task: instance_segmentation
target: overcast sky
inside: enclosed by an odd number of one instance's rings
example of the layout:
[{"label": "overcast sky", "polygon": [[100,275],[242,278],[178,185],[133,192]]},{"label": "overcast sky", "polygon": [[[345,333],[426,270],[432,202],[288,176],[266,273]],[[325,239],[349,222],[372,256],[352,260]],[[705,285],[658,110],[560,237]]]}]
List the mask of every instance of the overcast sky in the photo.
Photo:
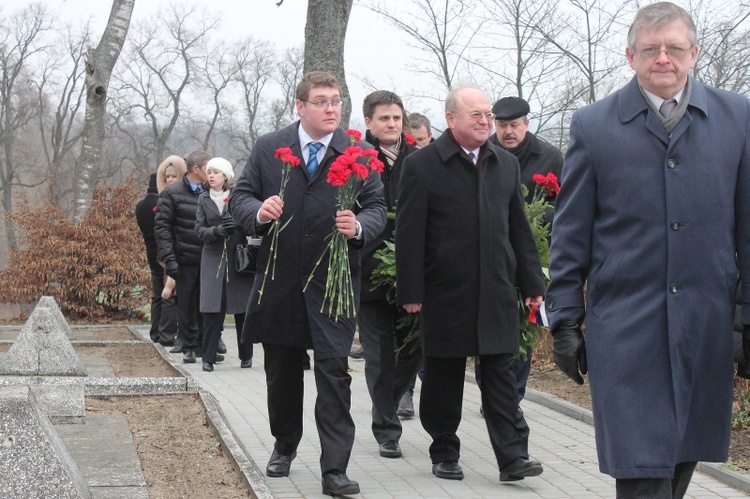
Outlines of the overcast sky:
[{"label": "overcast sky", "polygon": [[[345,67],[353,104],[352,125],[364,129],[361,113],[361,102],[371,89],[365,87],[356,77],[365,75],[381,88],[403,94],[408,111],[426,112],[433,121],[442,121],[442,102],[409,99],[408,94],[420,84],[406,69],[407,60],[416,54],[416,50],[408,48],[406,36],[388,24],[375,14],[361,6],[355,1],[349,23],[346,40]],[[276,7],[277,0],[193,0],[198,5],[207,5],[222,17],[220,28],[227,39],[240,38],[249,34],[258,39],[270,40],[280,52],[289,47],[303,45],[307,5],[306,0],[285,0],[282,6]],[[83,22],[90,18],[95,32],[98,37],[106,25],[111,8],[111,0],[45,0],[44,4],[63,21],[72,23]],[[159,8],[168,6],[171,0],[136,0],[132,22],[155,14]],[[30,3],[35,0],[0,0],[0,5],[5,14]],[[397,8],[399,1],[392,0],[393,7]],[[385,66],[390,68],[386,73]]]}]

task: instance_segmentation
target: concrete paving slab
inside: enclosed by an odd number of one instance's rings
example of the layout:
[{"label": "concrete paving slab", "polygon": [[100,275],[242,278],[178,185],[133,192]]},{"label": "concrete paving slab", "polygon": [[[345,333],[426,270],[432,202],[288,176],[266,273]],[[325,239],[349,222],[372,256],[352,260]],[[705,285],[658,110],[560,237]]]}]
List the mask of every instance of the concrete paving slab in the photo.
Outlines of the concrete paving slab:
[{"label": "concrete paving slab", "polygon": [[[403,459],[387,459],[379,457],[377,444],[371,432],[371,403],[364,378],[364,361],[350,359],[352,382],[352,413],[357,429],[348,475],[359,482],[363,497],[368,498],[428,498],[441,497],[474,498],[478,497],[543,498],[610,498],[615,496],[614,479],[599,472],[590,414],[566,403],[545,405],[546,397],[529,395],[521,405],[531,430],[530,455],[543,463],[545,470],[542,476],[511,483],[501,483],[484,421],[479,414],[480,392],[474,383],[466,382],[463,403],[463,418],[458,432],[462,442],[461,464],[467,477],[461,481],[440,480],[432,476],[428,449],[430,441],[418,418],[402,421],[404,432],[400,442],[404,455]],[[182,364],[181,355],[165,353],[179,369],[192,377],[216,398],[233,432],[258,469],[264,470],[274,444],[268,425],[262,348],[256,344],[252,369],[240,369],[236,343],[225,338],[228,349],[225,362],[216,364],[213,373],[202,372],[201,364]],[[289,478],[265,478],[273,497],[323,497],[320,487],[319,444],[314,421],[315,383],[312,371],[305,373],[305,432]],[[740,497],[748,494],[699,471],[693,479],[685,497]],[[148,336],[148,327],[137,327],[137,331],[144,338]],[[415,395],[415,405],[418,409],[419,383]],[[227,325],[227,331],[233,332],[233,325]],[[750,484],[746,476],[741,483]]]}]

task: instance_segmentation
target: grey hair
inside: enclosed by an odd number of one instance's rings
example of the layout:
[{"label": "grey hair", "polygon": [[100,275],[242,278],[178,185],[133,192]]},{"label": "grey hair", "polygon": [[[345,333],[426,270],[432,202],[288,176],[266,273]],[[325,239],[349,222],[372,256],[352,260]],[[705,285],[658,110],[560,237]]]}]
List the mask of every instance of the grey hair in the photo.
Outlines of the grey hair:
[{"label": "grey hair", "polygon": [[472,82],[461,82],[451,88],[447,96],[445,102],[445,113],[452,113],[457,111],[458,105],[458,101],[457,94],[462,90],[470,88],[482,91],[477,85]]},{"label": "grey hair", "polygon": [[635,46],[638,35],[642,30],[646,30],[661,27],[676,21],[681,20],[687,25],[688,31],[688,38],[692,47],[697,45],[697,32],[696,27],[689,13],[681,7],[670,2],[658,2],[653,4],[645,6],[638,10],[635,18],[628,31],[627,42],[630,49],[635,50]]},{"label": "grey hair", "polygon": [[412,130],[422,128],[420,127],[425,126],[427,131],[429,132],[431,128],[431,124],[429,119],[425,116],[419,113],[411,113],[408,117],[410,125]]}]

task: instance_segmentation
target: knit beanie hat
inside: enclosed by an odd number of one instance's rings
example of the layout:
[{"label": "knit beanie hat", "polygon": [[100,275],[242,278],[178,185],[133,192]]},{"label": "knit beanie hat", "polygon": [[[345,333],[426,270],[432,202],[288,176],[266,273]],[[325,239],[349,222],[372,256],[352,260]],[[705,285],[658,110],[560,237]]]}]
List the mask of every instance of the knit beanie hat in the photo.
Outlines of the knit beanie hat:
[{"label": "knit beanie hat", "polygon": [[231,183],[233,181],[234,175],[233,167],[229,161],[223,158],[219,157],[215,157],[208,161],[206,167],[206,171],[213,169],[218,171],[222,173],[226,177],[227,181]]}]

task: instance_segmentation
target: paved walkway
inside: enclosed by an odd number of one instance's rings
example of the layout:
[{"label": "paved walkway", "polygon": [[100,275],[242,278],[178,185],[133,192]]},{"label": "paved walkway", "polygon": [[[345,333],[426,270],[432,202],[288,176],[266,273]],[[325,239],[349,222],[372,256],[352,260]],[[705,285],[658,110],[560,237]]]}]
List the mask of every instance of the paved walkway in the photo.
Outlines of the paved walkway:
[{"label": "paved walkway", "polygon": [[[598,471],[593,426],[526,399],[521,405],[531,430],[529,455],[543,463],[545,469],[541,476],[510,483],[501,483],[484,421],[479,414],[480,392],[474,383],[465,383],[463,417],[459,430],[462,446],[461,464],[466,477],[461,481],[445,480],[432,477],[428,448],[430,440],[417,417],[403,422],[404,431],[400,443],[404,455],[402,459],[387,459],[379,456],[377,444],[370,430],[371,403],[364,379],[364,361],[350,359],[352,382],[352,415],[358,430],[347,476],[359,482],[363,498],[466,498],[489,497],[516,498],[615,498],[614,480]],[[230,340],[234,335],[233,325],[228,327],[225,339],[229,350],[225,362],[216,365],[212,373],[203,373],[200,362],[182,365],[200,384],[217,398],[229,424],[252,459],[262,471],[274,446],[268,423],[262,349],[257,344],[252,369],[240,369],[236,344]],[[305,432],[288,478],[268,478],[267,482],[275,495],[282,498],[322,497],[319,464],[319,443],[314,421],[315,384],[312,370],[305,373]],[[747,493],[737,490],[703,473],[696,473],[685,497],[694,498],[722,497],[729,498],[748,497]],[[419,386],[417,382],[414,405],[418,408]],[[181,354],[171,354],[175,363],[181,363]]]}]

